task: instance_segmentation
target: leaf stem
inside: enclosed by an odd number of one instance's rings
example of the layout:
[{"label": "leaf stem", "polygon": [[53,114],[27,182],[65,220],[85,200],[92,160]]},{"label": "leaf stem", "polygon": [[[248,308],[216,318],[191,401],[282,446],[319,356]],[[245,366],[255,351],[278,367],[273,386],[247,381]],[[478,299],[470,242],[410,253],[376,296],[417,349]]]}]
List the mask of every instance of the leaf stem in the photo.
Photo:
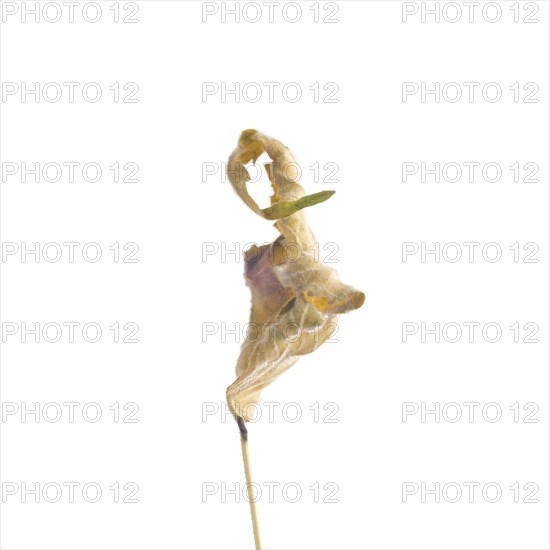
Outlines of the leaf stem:
[{"label": "leaf stem", "polygon": [[248,433],[243,418],[239,416],[237,419],[241,436],[241,447],[246,480],[247,494],[249,503],[252,522],[255,546],[256,550],[261,550],[261,545],[256,507],[256,501],[254,495],[252,484],[252,478],[248,448]]}]

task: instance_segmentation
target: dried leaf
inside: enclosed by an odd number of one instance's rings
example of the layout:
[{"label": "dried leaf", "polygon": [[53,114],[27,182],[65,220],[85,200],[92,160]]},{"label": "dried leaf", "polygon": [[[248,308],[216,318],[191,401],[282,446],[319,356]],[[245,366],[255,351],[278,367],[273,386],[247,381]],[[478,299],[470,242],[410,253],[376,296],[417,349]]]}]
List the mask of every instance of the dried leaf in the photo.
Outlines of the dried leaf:
[{"label": "dried leaf", "polygon": [[[289,149],[280,142],[255,130],[246,130],[241,134],[238,146],[228,160],[228,176],[235,190],[249,208],[265,219],[278,220],[275,226],[281,234],[273,243],[259,247],[254,246],[245,252],[245,279],[252,292],[252,303],[248,333],[242,346],[236,369],[237,379],[227,390],[227,398],[230,409],[236,417],[249,421],[260,398],[260,391],[296,362],[299,357],[312,352],[331,336],[336,328],[337,315],[359,308],[366,298],[363,293],[340,282],[336,271],[320,262],[315,253],[316,242],[313,234],[306,222],[303,209],[327,200],[335,191],[326,191],[305,196],[303,188],[287,167],[297,164]],[[269,208],[261,209],[248,193],[247,184],[250,178],[245,166],[250,161],[256,161],[264,151],[273,161],[265,165],[274,191]]]}]

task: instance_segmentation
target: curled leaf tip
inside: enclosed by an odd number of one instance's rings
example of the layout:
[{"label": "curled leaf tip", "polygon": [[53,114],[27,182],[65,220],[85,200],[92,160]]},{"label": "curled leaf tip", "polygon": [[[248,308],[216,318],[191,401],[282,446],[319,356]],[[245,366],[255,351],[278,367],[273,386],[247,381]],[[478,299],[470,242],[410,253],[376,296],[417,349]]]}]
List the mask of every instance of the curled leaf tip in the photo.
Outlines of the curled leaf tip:
[{"label": "curled leaf tip", "polygon": [[[237,147],[228,160],[227,171],[228,177],[235,191],[247,206],[257,214],[268,220],[275,220],[288,217],[307,207],[323,202],[332,196],[335,191],[323,191],[306,196],[302,187],[299,182],[298,174],[291,176],[296,171],[288,169],[297,164],[289,149],[282,143],[254,129],[247,129],[241,133]],[[247,163],[256,161],[265,151],[272,161],[264,166],[275,192],[271,198],[271,206],[261,209],[247,191],[247,182],[251,179],[246,167]]]}]

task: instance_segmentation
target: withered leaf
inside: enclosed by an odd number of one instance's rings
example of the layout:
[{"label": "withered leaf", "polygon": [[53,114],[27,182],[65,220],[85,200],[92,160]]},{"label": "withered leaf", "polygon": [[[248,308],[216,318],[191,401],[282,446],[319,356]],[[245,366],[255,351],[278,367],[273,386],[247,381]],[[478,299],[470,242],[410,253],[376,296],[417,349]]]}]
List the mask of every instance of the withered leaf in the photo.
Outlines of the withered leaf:
[{"label": "withered leaf", "polygon": [[[235,417],[249,421],[254,415],[254,406],[259,402],[262,389],[295,363],[299,357],[315,350],[335,332],[337,315],[362,307],[365,298],[364,293],[340,282],[336,271],[320,262],[315,252],[315,238],[305,219],[304,208],[323,202],[333,195],[335,191],[324,191],[306,196],[298,180],[293,177],[296,172],[287,168],[297,163],[287,147],[277,140],[255,130],[247,130],[241,133],[238,146],[228,160],[228,176],[235,190],[248,207],[264,219],[277,220],[275,226],[281,234],[273,243],[259,247],[253,246],[245,252],[245,278],[252,294],[252,304],[247,337],[242,345],[236,368],[237,379],[227,390],[227,401]],[[274,192],[271,198],[271,206],[261,209],[248,193],[247,186],[250,177],[245,165],[251,161],[255,162],[264,151],[273,161],[265,165]]]}]

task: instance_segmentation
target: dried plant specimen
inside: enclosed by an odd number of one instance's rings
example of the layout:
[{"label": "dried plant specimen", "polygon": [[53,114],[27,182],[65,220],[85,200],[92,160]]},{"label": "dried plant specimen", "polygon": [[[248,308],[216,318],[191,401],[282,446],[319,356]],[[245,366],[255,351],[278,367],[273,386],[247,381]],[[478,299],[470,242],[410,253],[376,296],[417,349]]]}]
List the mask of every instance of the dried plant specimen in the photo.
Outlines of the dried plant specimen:
[{"label": "dried plant specimen", "polygon": [[[236,368],[237,380],[227,388],[227,399],[230,409],[239,425],[247,485],[250,490],[251,479],[248,452],[246,424],[260,399],[260,391],[297,361],[299,357],[312,352],[330,337],[336,328],[337,315],[362,307],[365,297],[362,292],[340,282],[336,271],[320,262],[314,251],[316,246],[314,235],[306,222],[304,208],[323,202],[333,195],[335,191],[324,191],[307,196],[297,178],[298,171],[289,169],[297,164],[289,149],[279,141],[255,130],[247,130],[241,133],[238,146],[229,158],[227,171],[231,183],[239,196],[252,211],[268,220],[276,220],[275,227],[281,235],[271,244],[251,247],[245,253],[245,278],[252,294],[252,303],[247,337],[242,345]],[[247,192],[247,184],[250,177],[245,165],[258,159],[264,151],[273,161],[265,165],[273,190],[270,207],[261,209]],[[250,502],[256,548],[261,548],[253,496],[249,490],[248,496]]]}]

